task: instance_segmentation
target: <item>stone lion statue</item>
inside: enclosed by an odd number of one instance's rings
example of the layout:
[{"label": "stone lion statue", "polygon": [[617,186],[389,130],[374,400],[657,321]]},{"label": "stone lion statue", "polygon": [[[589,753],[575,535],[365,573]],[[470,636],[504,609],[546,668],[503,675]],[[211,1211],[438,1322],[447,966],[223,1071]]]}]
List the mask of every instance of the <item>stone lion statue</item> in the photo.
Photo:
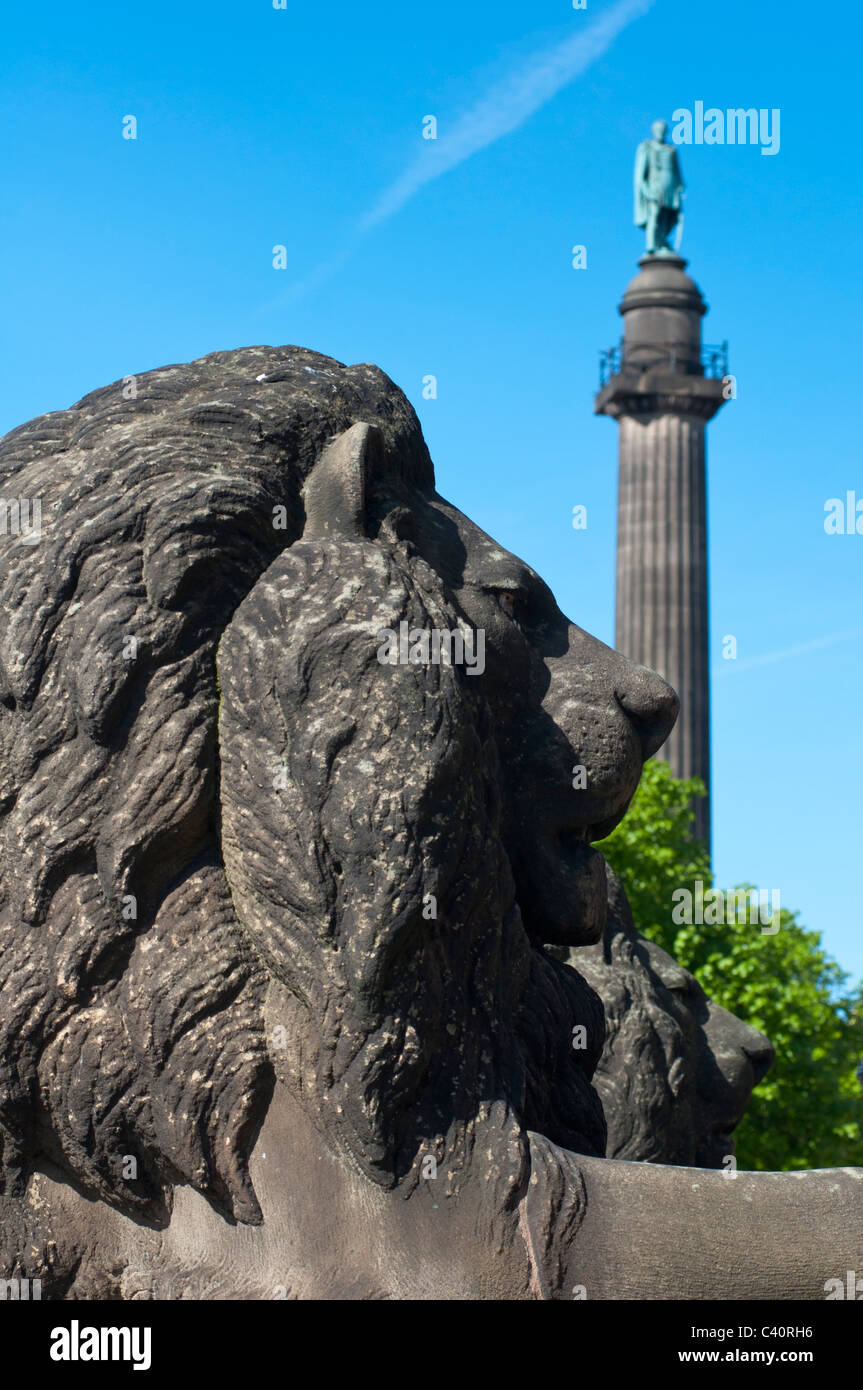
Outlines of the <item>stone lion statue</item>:
[{"label": "stone lion statue", "polygon": [[636,929],[621,881],[609,871],[607,923],[599,943],[567,950],[565,958],[599,994],[604,1008],[606,1041],[592,1081],[601,1099],[607,1124],[607,1157],[730,1170],[735,1153],[733,1132],[745,1112],[753,1089],[771,1066],[775,1053],[768,1038],[708,998],[692,974]]},{"label": "stone lion statue", "polygon": [[0,1135],[3,1198],[0,1274],[42,1279],[42,1298],[446,1298],[823,1297],[824,1280],[861,1262],[863,1172],[737,1175],[605,1159],[606,1121],[591,1076],[604,1048],[603,1006],[585,978],[546,949],[597,943],[606,923],[606,865],[592,845],[622,818],[647,759],[673,727],[678,700],[665,684],[568,622],[537,575],[436,494],[430,459],[411,405],[381,372],[294,348],[252,347],[146,373],[16,429],[0,445],[3,497],[41,500],[39,542],[6,535],[0,551]]}]

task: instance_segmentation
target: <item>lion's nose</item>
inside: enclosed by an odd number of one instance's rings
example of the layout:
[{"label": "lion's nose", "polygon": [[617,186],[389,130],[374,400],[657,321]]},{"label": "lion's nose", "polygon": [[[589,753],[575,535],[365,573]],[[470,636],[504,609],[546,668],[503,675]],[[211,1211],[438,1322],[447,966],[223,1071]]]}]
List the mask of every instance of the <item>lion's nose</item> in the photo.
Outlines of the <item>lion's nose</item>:
[{"label": "lion's nose", "polygon": [[615,695],[620,705],[635,726],[641,742],[643,759],[647,760],[664,742],[674,726],[681,705],[675,690],[656,673],[643,666],[628,663],[625,675],[615,686]]}]

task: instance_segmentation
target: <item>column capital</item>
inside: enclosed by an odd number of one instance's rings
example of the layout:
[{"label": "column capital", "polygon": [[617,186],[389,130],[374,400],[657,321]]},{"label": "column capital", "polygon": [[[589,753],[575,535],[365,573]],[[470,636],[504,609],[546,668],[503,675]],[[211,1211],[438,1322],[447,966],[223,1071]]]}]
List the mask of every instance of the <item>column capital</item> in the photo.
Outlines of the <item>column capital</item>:
[{"label": "column capital", "polygon": [[594,413],[607,415],[616,419],[626,416],[637,418],[648,418],[669,414],[694,417],[704,421],[711,420],[725,402],[724,385],[721,379],[675,374],[653,368],[640,372],[625,371],[612,376],[595,396]]}]

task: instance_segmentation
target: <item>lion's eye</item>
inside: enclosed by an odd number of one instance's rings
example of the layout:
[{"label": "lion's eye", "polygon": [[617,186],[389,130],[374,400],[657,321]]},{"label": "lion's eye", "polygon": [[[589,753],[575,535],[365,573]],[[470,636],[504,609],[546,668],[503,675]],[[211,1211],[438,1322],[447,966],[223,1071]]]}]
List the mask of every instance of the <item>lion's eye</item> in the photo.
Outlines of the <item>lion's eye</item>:
[{"label": "lion's eye", "polygon": [[492,597],[500,608],[517,628],[521,628],[527,616],[530,605],[528,592],[521,585],[516,584],[512,587],[505,587],[501,584],[490,583],[485,589],[485,593]]}]

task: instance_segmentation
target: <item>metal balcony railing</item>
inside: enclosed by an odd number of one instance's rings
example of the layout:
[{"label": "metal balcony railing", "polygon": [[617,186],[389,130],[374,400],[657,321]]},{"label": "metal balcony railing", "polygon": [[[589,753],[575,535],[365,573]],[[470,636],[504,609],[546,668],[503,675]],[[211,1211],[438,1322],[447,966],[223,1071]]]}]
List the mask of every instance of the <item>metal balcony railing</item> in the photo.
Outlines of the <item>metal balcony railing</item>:
[{"label": "metal balcony railing", "polygon": [[615,375],[636,376],[651,368],[661,368],[673,374],[693,375],[722,380],[728,373],[728,341],[718,345],[703,345],[697,359],[688,343],[656,343],[625,346],[623,342],[600,352],[600,389]]}]

